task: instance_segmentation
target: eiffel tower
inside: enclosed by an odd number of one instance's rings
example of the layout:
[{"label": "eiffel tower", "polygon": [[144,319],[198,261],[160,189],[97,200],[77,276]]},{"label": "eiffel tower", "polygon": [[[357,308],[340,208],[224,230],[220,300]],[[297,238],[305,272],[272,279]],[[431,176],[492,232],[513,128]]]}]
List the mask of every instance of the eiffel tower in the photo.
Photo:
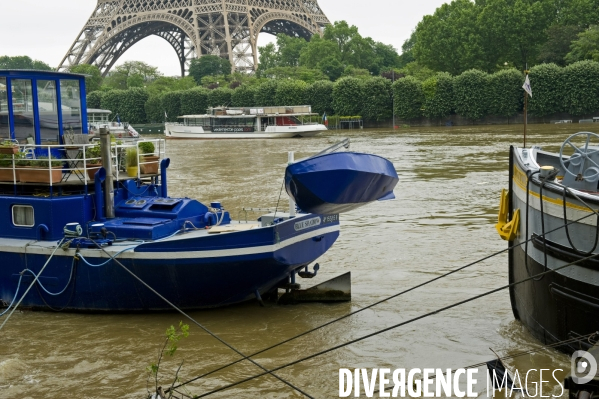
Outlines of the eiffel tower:
[{"label": "eiffel tower", "polygon": [[73,65],[84,64],[93,64],[99,67],[104,77],[124,53],[136,43],[153,34],[166,40],[176,51],[181,67],[181,73],[184,77],[192,59],[207,54],[228,58],[235,70],[249,72],[257,68],[257,40],[259,32],[266,32],[274,35],[283,34],[309,39],[313,34],[320,32],[329,21],[320,8],[316,0],[98,0],[98,4],[77,38],[59,65],[59,70],[64,70]]}]

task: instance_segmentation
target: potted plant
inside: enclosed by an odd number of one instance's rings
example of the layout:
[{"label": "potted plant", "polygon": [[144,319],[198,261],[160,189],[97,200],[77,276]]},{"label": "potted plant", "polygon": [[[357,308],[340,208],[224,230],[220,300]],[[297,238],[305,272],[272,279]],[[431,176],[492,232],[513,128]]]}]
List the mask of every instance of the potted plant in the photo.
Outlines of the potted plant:
[{"label": "potted plant", "polygon": [[[13,174],[13,154],[4,154],[0,153],[0,181],[12,181],[19,180],[19,170],[15,168]],[[17,152],[19,153],[14,154],[15,164],[18,165],[18,160],[24,157],[24,154],[21,152]]]},{"label": "potted plant", "polygon": [[34,183],[57,183],[61,181],[62,177],[62,169],[63,161],[56,158],[49,159],[48,157],[39,157],[36,159],[19,160],[19,166],[31,166],[28,168],[21,168],[19,172],[19,179],[21,182]]},{"label": "potted plant", "polygon": [[3,140],[0,144],[0,154],[17,154],[19,151],[19,146],[14,141],[7,139],[9,140]]},{"label": "potted plant", "polygon": [[94,145],[86,147],[85,151],[86,165],[86,170],[90,181],[94,179],[95,174],[102,165],[101,150],[100,143],[99,142]]},{"label": "potted plant", "polygon": [[130,147],[126,149],[126,167],[128,176],[133,177],[137,177],[138,173],[138,153],[136,147]]},{"label": "potted plant", "polygon": [[159,156],[155,155],[155,147],[153,142],[146,141],[144,142],[139,142],[138,145],[140,153],[143,155],[142,160],[143,163],[139,166],[142,174],[157,174],[158,172]]}]

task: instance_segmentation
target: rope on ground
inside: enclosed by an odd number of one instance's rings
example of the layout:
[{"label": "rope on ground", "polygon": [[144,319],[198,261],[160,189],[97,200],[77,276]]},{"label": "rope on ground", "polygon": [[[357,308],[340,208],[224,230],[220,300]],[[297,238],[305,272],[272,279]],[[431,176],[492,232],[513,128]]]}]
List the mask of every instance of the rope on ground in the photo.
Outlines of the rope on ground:
[{"label": "rope on ground", "polygon": [[[482,262],[517,247],[525,244],[532,240],[532,238],[528,240],[494,253],[463,266],[455,269],[419,284],[366,306],[356,310],[337,318],[318,326],[258,351],[251,354],[246,357],[237,360],[179,384],[173,388],[175,389],[188,384],[239,363],[242,361],[260,354],[297,339],[363,311],[390,300],[429,284],[455,273]],[[576,223],[593,215],[591,214],[572,221],[567,224]],[[549,234],[564,227],[560,226],[545,233]],[[170,392],[167,389],[166,393]]]},{"label": "rope on ground", "polygon": [[[112,257],[112,260],[118,264],[122,268],[134,278],[165,302],[175,310],[217,340],[242,357],[247,358],[244,354],[212,332],[176,306],[141,279],[120,262],[117,258]],[[265,371],[262,375],[269,374],[276,378],[280,381],[309,398],[314,399],[313,397],[294,385],[275,374],[253,360],[254,359],[247,359],[256,366]],[[111,256],[107,251],[92,239],[90,239],[97,247],[109,256]]]},{"label": "rope on ground", "polygon": [[461,305],[487,296],[513,286],[532,280],[536,278],[577,264],[594,258],[599,257],[599,253],[586,257],[559,267],[549,270],[513,283],[502,286],[486,292],[421,315],[383,329],[332,347],[328,349],[318,352],[264,372],[227,385],[197,396],[196,398],[204,397],[230,388],[262,376],[270,372],[274,372],[311,359],[366,339],[411,323],[456,307]]},{"label": "rope on ground", "polygon": [[0,326],[0,331],[6,323],[14,313],[25,297],[37,281],[39,277],[50,262],[53,258],[53,257],[56,252],[61,246],[65,238],[62,238],[58,243],[52,252],[50,256],[39,272],[34,278],[34,279],[25,292],[21,297],[18,302],[14,307],[11,312],[6,318]]}]

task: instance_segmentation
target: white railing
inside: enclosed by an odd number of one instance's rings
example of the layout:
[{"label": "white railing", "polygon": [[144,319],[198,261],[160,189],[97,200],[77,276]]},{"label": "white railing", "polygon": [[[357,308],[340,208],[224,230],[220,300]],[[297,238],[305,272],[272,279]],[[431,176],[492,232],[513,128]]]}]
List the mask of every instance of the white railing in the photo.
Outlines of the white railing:
[{"label": "white railing", "polygon": [[[80,183],[86,185],[92,183],[95,172],[103,167],[98,142],[89,144],[43,145],[27,145],[21,146],[16,154],[10,154],[0,153],[0,182],[19,183],[39,183],[53,185],[60,183]],[[166,154],[166,144],[164,139],[145,139],[125,144],[113,142],[111,146],[112,164],[112,172],[117,180],[124,178],[139,178],[160,173],[160,163]],[[135,152],[135,173],[131,176],[126,173],[127,165],[125,157],[128,148],[133,148]],[[152,143],[154,150],[148,153],[140,153],[146,142]],[[152,173],[141,173],[148,170]]]}]

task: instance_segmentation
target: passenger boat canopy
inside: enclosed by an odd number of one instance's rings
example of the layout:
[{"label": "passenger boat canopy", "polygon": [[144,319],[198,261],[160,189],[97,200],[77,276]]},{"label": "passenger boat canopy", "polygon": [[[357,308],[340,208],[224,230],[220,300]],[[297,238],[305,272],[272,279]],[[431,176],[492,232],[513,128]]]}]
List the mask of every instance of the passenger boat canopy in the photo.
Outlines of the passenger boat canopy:
[{"label": "passenger boat canopy", "polygon": [[86,108],[85,85],[85,79],[84,75],[68,73],[58,73],[53,71],[15,70],[0,70],[0,140],[15,140],[22,144],[63,144],[63,134],[67,132],[88,134],[88,128],[87,114],[81,110]]}]

